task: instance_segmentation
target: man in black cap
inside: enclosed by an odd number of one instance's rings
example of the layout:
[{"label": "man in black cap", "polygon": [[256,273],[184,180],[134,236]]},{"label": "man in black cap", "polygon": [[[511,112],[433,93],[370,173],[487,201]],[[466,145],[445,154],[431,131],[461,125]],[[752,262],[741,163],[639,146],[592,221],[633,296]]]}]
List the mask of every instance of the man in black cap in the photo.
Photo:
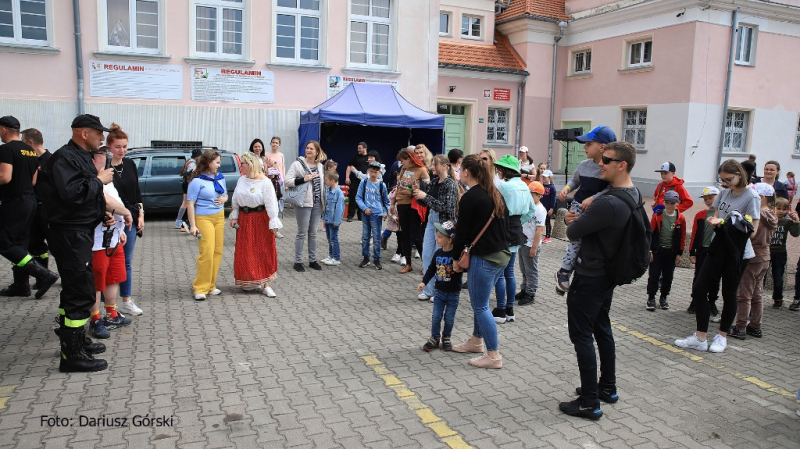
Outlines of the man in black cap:
[{"label": "man in black cap", "polygon": [[104,218],[106,211],[114,211],[125,218],[125,224],[130,228],[132,221],[131,214],[121,203],[103,194],[103,186],[113,181],[113,169],[109,168],[98,172],[93,163],[93,153],[100,151],[107,128],[103,127],[98,117],[86,114],[75,118],[72,124],[72,139],[52,155],[44,171],[46,183],[44,202],[49,215],[50,239],[50,249],[56,260],[62,279],[62,290],[60,296],[58,333],[61,344],[61,356],[59,370],[63,372],[78,372],[99,371],[107,368],[107,362],[92,356],[105,351],[105,346],[91,341],[86,335],[85,326],[90,317],[90,310],[95,302],[95,289],[91,263],[94,238],[94,229]]},{"label": "man in black cap", "polygon": [[38,156],[32,148],[20,140],[20,122],[12,116],[0,117],[0,139],[5,144],[0,147],[0,254],[13,263],[14,282],[8,287],[0,291],[0,296],[30,296],[31,292],[28,280],[29,275],[37,279],[38,289],[35,295],[36,299],[41,298],[57,279],[58,275],[41,266],[28,252],[29,234],[36,207],[33,185],[37,182]]}]

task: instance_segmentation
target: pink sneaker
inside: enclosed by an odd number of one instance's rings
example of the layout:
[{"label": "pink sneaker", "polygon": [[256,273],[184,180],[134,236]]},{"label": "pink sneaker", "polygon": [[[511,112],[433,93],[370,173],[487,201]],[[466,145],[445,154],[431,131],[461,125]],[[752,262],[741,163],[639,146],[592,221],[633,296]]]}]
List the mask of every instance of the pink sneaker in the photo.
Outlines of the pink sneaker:
[{"label": "pink sneaker", "polygon": [[488,354],[484,354],[479,357],[471,359],[469,362],[470,365],[480,368],[494,369],[498,369],[502,368],[502,355],[495,359],[491,358]]},{"label": "pink sneaker", "polygon": [[542,239],[542,243],[549,243],[551,242],[551,238],[546,237]]},{"label": "pink sneaker", "polygon": [[453,352],[464,353],[484,353],[485,347],[484,343],[482,341],[479,345],[472,342],[470,338],[467,341],[461,344],[455,345],[451,348]]}]

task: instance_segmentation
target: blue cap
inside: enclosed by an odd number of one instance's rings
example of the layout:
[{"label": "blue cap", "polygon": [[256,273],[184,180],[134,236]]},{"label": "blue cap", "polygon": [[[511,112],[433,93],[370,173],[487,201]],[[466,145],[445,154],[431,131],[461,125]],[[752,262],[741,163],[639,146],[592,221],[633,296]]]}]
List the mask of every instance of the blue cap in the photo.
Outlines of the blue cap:
[{"label": "blue cap", "polygon": [[576,137],[576,140],[583,143],[594,141],[602,144],[606,144],[617,141],[616,135],[609,127],[605,126],[598,126],[593,129],[588,133],[584,135]]}]

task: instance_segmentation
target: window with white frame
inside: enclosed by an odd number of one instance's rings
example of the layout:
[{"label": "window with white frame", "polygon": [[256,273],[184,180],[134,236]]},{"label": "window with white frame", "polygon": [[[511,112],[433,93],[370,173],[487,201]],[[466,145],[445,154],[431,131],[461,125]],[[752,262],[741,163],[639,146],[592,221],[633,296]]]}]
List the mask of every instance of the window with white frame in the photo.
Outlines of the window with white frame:
[{"label": "window with white frame", "polygon": [[12,43],[40,45],[46,45],[48,41],[48,35],[47,0],[0,0],[0,41]]},{"label": "window with white frame", "polygon": [[375,66],[385,68],[389,66],[390,60],[391,0],[351,0],[350,29],[350,51],[349,60],[352,65],[361,66]]},{"label": "window with white frame", "polygon": [[159,52],[159,0],[106,0],[107,46],[145,52]]},{"label": "window with white frame", "polygon": [[735,62],[739,64],[749,65],[753,65],[755,61],[755,51],[757,31],[757,27],[750,25],[739,25],[737,31],[737,38]]},{"label": "window with white frame", "polygon": [[445,36],[450,36],[450,13],[440,12],[440,21],[439,34]]},{"label": "window with white frame", "polygon": [[591,49],[582,49],[574,52],[572,61],[573,65],[573,74],[578,75],[591,73],[591,59],[592,53]]},{"label": "window with white frame", "polygon": [[627,65],[630,68],[643,67],[651,65],[652,57],[652,39],[645,40],[628,42]]},{"label": "window with white frame", "polygon": [[794,154],[796,154],[800,155],[800,123],[799,121],[798,126],[796,133],[796,139],[795,143]]},{"label": "window with white frame", "polygon": [[749,112],[743,111],[728,111],[726,115],[725,131],[724,138],[723,151],[730,152],[744,152],[746,148],[747,127],[749,120]]},{"label": "window with white frame", "polygon": [[469,38],[481,38],[481,28],[482,18],[479,16],[473,16],[464,14],[466,15],[462,15],[461,28],[461,33],[462,37]]},{"label": "window with white frame", "polygon": [[643,150],[645,146],[645,139],[647,116],[647,109],[632,109],[630,110],[623,110],[623,125],[622,129],[623,133],[623,140],[629,143],[637,149]]},{"label": "window with white frame", "polygon": [[244,7],[243,0],[194,0],[195,16],[195,52],[200,55],[207,56],[229,58],[239,58],[243,57],[244,21]]},{"label": "window with white frame", "polygon": [[279,60],[306,63],[317,63],[320,59],[320,43],[321,23],[320,0],[277,0],[276,19],[276,56]]},{"label": "window with white frame", "polygon": [[508,143],[508,121],[510,109],[488,108],[487,129],[487,143]]}]

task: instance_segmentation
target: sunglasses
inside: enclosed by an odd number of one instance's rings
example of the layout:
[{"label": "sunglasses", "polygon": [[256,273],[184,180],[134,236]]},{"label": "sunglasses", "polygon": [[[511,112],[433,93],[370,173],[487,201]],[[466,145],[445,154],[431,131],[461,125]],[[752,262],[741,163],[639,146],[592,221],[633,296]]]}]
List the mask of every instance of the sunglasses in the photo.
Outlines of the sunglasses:
[{"label": "sunglasses", "polygon": [[623,162],[623,160],[614,158],[611,158],[606,156],[602,156],[601,159],[603,164],[606,165],[610,164],[612,162]]}]

